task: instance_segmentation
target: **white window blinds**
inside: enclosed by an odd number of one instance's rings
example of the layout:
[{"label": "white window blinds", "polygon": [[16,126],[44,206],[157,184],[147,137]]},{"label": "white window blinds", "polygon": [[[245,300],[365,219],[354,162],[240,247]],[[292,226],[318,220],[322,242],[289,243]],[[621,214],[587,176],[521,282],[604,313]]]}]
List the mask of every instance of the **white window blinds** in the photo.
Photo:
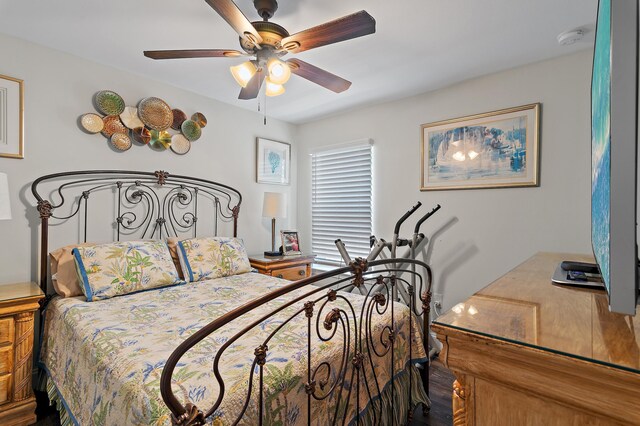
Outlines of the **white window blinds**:
[{"label": "white window blinds", "polygon": [[366,257],[369,252],[369,238],[372,232],[372,146],[368,141],[340,148],[321,151],[312,154],[312,250],[316,256],[316,261],[322,263],[339,264],[342,260],[334,242],[338,238],[344,242],[351,257]]}]

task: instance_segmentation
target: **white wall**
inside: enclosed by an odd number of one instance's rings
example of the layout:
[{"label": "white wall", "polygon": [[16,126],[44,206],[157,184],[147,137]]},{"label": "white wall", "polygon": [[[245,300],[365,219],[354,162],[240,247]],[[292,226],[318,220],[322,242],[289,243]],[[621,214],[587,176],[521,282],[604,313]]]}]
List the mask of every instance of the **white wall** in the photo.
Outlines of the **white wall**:
[{"label": "white wall", "polygon": [[[25,80],[25,160],[0,158],[0,170],[9,174],[14,219],[0,223],[0,283],[37,279],[37,219],[29,186],[37,176],[60,171],[99,168],[157,170],[200,176],[232,185],[244,195],[239,228],[251,252],[259,252],[270,246],[270,221],[260,217],[263,191],[281,191],[289,194],[289,219],[279,220],[277,227],[299,229],[304,249],[310,250],[310,151],[316,147],[365,138],[374,139],[374,234],[389,239],[396,219],[419,199],[423,204],[422,213],[439,202],[444,208],[422,227],[433,242],[423,255],[435,271],[435,293],[444,293],[446,308],[487,284],[537,251],[589,252],[589,187],[590,153],[589,106],[591,53],[585,52],[475,79],[435,92],[354,111],[297,126],[271,119],[263,127],[262,116],[168,85],[0,34],[0,73]],[[419,192],[420,124],[533,102],[542,102],[541,167],[541,187],[535,188]],[[186,157],[137,146],[122,154],[110,149],[104,136],[84,134],[75,123],[81,114],[92,111],[92,95],[103,88],[117,91],[130,105],[147,96],[157,96],[189,113],[202,110],[210,122]],[[255,136],[292,142],[292,185],[284,187],[255,184]],[[413,225],[411,219],[404,228],[409,233]]]},{"label": "white wall", "polygon": [[[240,213],[239,234],[244,238],[250,252],[260,252],[270,247],[270,220],[261,218],[263,191],[279,191],[289,194],[289,219],[278,223],[284,228],[296,228],[296,168],[293,160],[291,175],[292,186],[274,186],[255,183],[255,138],[259,136],[281,141],[294,142],[295,126],[271,118],[264,127],[261,115],[221,103],[188,91],[0,34],[0,74],[25,80],[25,160],[0,158],[0,170],[9,175],[13,220],[0,222],[0,284],[37,279],[37,218],[29,184],[42,174],[81,169],[130,169],[146,171],[165,170],[175,174],[188,174],[228,184],[239,190],[244,198]],[[145,146],[135,146],[125,153],[114,152],[108,145],[107,139],[100,135],[87,135],[77,127],[77,119],[82,113],[93,112],[92,101],[94,93],[104,88],[119,92],[130,106],[146,96],[157,96],[190,114],[200,110],[207,116],[208,122],[201,139],[195,142],[187,155],[179,156],[171,152],[157,152]],[[296,159],[296,146],[292,144],[292,158]],[[63,240],[58,234],[59,244],[76,242]]]},{"label": "white wall", "polygon": [[[416,218],[439,203],[443,208],[423,225],[423,232],[433,240],[422,255],[434,270],[434,293],[444,294],[444,307],[448,308],[480,289],[538,251],[590,252],[590,95],[591,51],[584,51],[576,54],[478,78],[427,94],[357,110],[300,126],[298,134],[298,225],[304,249],[310,250],[310,214],[310,151],[317,147],[364,138],[374,139],[374,234],[390,240],[396,220],[417,201],[424,203]],[[420,192],[420,124],[526,104],[542,102],[541,162],[540,187]],[[404,227],[405,234],[413,232],[414,217]]]}]

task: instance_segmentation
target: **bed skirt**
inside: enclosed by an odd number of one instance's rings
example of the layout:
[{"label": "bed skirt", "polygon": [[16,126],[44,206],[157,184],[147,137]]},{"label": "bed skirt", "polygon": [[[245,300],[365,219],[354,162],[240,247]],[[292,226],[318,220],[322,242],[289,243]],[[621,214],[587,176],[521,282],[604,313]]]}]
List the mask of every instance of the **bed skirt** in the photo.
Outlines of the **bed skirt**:
[{"label": "bed skirt", "polygon": [[[396,401],[393,405],[391,401],[392,395],[391,381],[383,390],[381,396],[376,398],[366,406],[359,416],[361,425],[374,425],[375,420],[379,421],[377,425],[383,426],[407,424],[407,415],[410,407],[413,411],[418,404],[423,404],[430,408],[430,401],[423,388],[419,370],[415,365],[411,365],[409,368],[397,374],[393,382],[393,394]],[[72,426],[77,425],[72,414],[68,412],[64,400],[53,382],[44,369],[41,369],[41,379],[39,385],[45,384],[46,391],[51,405],[56,404],[56,408],[59,413],[61,426]],[[393,421],[387,416],[379,420],[376,413],[393,413]],[[407,397],[410,383],[409,374],[411,375],[411,391],[412,399],[410,402]],[[348,426],[356,425],[358,420],[353,419]],[[379,400],[382,400],[382,409],[379,408]],[[371,403],[375,404],[376,409],[372,409]],[[210,424],[211,419],[207,419]]]},{"label": "bed skirt", "polygon": [[43,379],[46,383],[46,391],[48,395],[50,405],[56,405],[56,409],[59,413],[60,421],[60,426],[72,426],[77,424],[72,418],[66,407],[66,403],[64,401],[57,388],[51,379],[48,375]]},{"label": "bed skirt", "polygon": [[[381,426],[400,425],[404,425],[408,423],[407,415],[409,411],[409,407],[413,411],[418,404],[423,404],[430,408],[430,401],[424,390],[419,370],[415,365],[411,365],[409,368],[402,371],[395,376],[393,382],[393,395],[396,403],[392,404],[392,384],[390,381],[382,391],[379,397],[374,398],[359,415],[361,425],[377,425]],[[409,375],[411,375],[411,402],[408,398],[409,385],[410,385]],[[375,413],[381,412],[385,414],[384,418],[379,419]],[[348,425],[352,426],[357,424],[355,417]],[[388,417],[389,412],[393,414],[393,420]],[[379,408],[379,399],[382,401],[382,409]],[[375,404],[376,409],[371,409],[372,403]]]}]

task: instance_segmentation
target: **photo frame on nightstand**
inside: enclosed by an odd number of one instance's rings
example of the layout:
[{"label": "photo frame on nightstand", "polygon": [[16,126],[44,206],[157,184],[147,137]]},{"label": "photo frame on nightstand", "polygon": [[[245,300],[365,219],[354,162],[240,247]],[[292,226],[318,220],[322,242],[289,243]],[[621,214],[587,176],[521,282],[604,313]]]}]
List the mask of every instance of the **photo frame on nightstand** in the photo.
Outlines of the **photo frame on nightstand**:
[{"label": "photo frame on nightstand", "polygon": [[284,256],[291,255],[297,255],[301,254],[298,232],[290,230],[280,230],[282,245],[282,252]]}]

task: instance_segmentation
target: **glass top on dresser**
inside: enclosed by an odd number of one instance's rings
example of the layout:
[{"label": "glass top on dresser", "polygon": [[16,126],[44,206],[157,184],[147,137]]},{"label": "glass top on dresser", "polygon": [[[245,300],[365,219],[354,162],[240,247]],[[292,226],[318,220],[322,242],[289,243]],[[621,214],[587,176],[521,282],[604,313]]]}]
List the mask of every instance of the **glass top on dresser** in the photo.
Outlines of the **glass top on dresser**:
[{"label": "glass top on dresser", "polygon": [[551,283],[551,277],[559,262],[566,260],[593,262],[593,256],[550,253],[539,253],[465,301],[454,306],[451,310],[434,320],[433,324],[470,332],[498,339],[587,360],[640,373],[640,313],[634,317],[609,312],[606,292],[558,286]]},{"label": "glass top on dresser", "polygon": [[39,298],[44,296],[43,292],[40,289],[37,284],[30,282],[25,282],[21,283],[5,284],[0,284],[0,302],[10,301],[12,300],[30,298],[34,297]]}]

